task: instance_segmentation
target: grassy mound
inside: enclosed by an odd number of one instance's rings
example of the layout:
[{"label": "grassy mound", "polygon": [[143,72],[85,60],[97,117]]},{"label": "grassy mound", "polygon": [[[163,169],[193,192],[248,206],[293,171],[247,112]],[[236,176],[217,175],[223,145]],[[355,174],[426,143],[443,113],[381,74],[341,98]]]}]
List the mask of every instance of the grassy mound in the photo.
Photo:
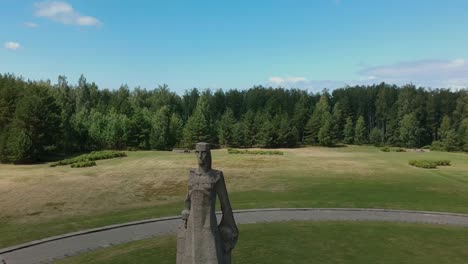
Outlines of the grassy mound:
[{"label": "grassy mound", "polygon": [[92,161],[108,159],[119,157],[125,157],[128,155],[124,152],[116,151],[94,151],[88,154],[83,154],[79,156],[73,158],[67,159],[62,160],[51,164],[50,167],[62,166],[75,164],[76,163],[80,163]]},{"label": "grassy mound", "polygon": [[229,154],[243,154],[262,155],[282,155],[285,154],[281,151],[275,151],[257,150],[238,149],[233,149],[229,148],[228,151]]},{"label": "grassy mound", "polygon": [[434,169],[438,167],[439,166],[451,166],[451,161],[447,160],[413,160],[409,161],[409,165],[410,165],[421,168],[430,169]]}]

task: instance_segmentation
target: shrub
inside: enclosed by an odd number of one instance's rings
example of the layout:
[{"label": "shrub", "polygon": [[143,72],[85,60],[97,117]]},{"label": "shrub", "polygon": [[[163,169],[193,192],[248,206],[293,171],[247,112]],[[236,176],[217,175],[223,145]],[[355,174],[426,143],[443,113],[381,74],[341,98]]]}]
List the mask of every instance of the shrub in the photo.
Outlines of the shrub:
[{"label": "shrub", "polygon": [[411,160],[408,164],[416,167],[430,169],[434,169],[438,167],[436,166],[451,166],[451,162],[448,160]]},{"label": "shrub", "polygon": [[241,149],[243,150],[237,149],[233,149],[229,148],[228,151],[229,154],[243,154],[262,155],[283,155],[283,152],[279,151],[274,151],[256,150],[251,150]]},{"label": "shrub", "polygon": [[81,161],[83,162],[78,162],[71,165],[71,168],[78,168],[89,167],[96,166],[96,162],[94,161]]},{"label": "shrub", "polygon": [[74,158],[66,159],[51,164],[50,167],[61,166],[82,162],[100,160],[113,158],[120,157],[125,157],[128,155],[124,152],[116,151],[93,151],[92,153],[86,154],[81,155]]},{"label": "shrub", "polygon": [[136,147],[127,147],[127,151],[137,151],[140,150]]},{"label": "shrub", "polygon": [[380,150],[384,152],[405,152],[407,151],[403,148],[396,148],[382,147]]},{"label": "shrub", "polygon": [[440,141],[433,141],[430,149],[434,151],[446,151],[446,148],[444,143]]},{"label": "shrub", "polygon": [[451,166],[451,161],[449,160],[438,160],[434,161],[437,163],[437,166]]},{"label": "shrub", "polygon": [[388,147],[384,147],[380,149],[381,151],[385,152],[389,152],[392,150]]}]

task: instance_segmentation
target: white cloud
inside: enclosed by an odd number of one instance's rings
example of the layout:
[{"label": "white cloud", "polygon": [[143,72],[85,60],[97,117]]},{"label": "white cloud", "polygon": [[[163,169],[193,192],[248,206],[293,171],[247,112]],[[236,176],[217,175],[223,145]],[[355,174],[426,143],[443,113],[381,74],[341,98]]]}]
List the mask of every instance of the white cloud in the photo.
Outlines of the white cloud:
[{"label": "white cloud", "polygon": [[269,78],[269,82],[274,85],[282,86],[285,85],[297,84],[298,83],[307,81],[307,79],[303,77],[284,77],[286,78],[280,77],[278,77],[274,76],[276,77],[271,77]]},{"label": "white cloud", "polygon": [[452,60],[429,60],[411,61],[365,68],[358,72],[359,78],[352,80],[314,80],[303,77],[270,77],[265,85],[276,87],[293,88],[305,89],[314,92],[320,91],[324,88],[333,89],[344,87],[348,85],[352,86],[357,85],[370,85],[385,82],[390,84],[403,85],[412,83],[417,86],[432,88],[446,88],[459,89],[468,87],[468,62],[463,59],[456,59]]},{"label": "white cloud", "polygon": [[25,26],[29,28],[38,28],[39,26],[38,24],[31,22],[25,22],[24,25]]},{"label": "white cloud", "polygon": [[96,18],[89,16],[83,16],[78,18],[77,23],[78,25],[87,26],[91,26],[98,25],[101,23]]},{"label": "white cloud", "polygon": [[60,23],[68,25],[91,26],[99,26],[103,24],[96,18],[91,16],[86,16],[82,15],[75,10],[71,5],[65,2],[57,1],[46,1],[44,2],[40,2],[35,4],[36,10],[35,14],[39,17],[44,17]]},{"label": "white cloud", "polygon": [[324,88],[328,88],[333,89],[345,86],[345,83],[340,81],[326,80],[309,80],[304,77],[283,77],[273,76],[275,77],[270,77],[267,83],[267,86],[279,87],[290,88],[295,88],[304,89],[308,90],[312,92],[318,92],[324,89]]},{"label": "white cloud", "polygon": [[20,48],[22,46],[19,43],[15,42],[6,42],[4,45],[5,48],[11,50],[16,50]]},{"label": "white cloud", "polygon": [[359,74],[365,78],[371,80],[377,80],[387,82],[389,83],[402,84],[412,83],[416,85],[437,88],[437,87],[454,88],[468,87],[468,63],[463,59],[457,59],[453,60],[430,60],[412,61],[366,68],[360,71]]}]

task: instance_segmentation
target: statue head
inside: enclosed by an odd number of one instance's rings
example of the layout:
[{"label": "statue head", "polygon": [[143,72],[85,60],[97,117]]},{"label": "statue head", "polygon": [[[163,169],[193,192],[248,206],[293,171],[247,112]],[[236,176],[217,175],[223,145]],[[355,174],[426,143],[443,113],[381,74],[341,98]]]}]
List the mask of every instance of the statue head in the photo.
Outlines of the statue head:
[{"label": "statue head", "polygon": [[212,158],[211,159],[210,143],[201,142],[196,144],[195,152],[197,157],[199,168],[205,172],[207,172],[211,170]]}]

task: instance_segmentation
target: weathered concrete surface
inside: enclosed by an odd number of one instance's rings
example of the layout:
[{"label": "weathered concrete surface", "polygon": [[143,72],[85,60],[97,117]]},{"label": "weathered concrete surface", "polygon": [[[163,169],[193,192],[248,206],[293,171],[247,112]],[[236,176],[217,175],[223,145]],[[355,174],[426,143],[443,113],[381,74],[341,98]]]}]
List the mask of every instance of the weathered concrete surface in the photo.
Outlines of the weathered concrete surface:
[{"label": "weathered concrete surface", "polygon": [[[182,220],[178,217],[163,218],[140,221],[77,232],[35,241],[7,248],[0,249],[0,264],[3,260],[8,264],[50,263],[56,260],[101,248],[136,240],[175,233]],[[293,208],[289,209],[259,209],[234,211],[237,224],[244,224],[287,221],[380,221],[446,225],[464,227],[468,227],[468,214],[459,214],[434,212],[376,209],[328,209],[306,208]]]}]

